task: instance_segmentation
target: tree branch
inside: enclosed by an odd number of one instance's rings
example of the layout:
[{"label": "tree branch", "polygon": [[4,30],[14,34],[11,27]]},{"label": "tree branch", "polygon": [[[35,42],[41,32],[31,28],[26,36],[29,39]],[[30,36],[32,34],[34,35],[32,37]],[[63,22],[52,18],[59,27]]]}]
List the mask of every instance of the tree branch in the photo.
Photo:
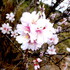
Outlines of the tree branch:
[{"label": "tree branch", "polygon": [[65,40],[70,39],[70,37],[66,37],[66,38],[58,42],[55,46],[59,44],[60,43],[64,42]]}]

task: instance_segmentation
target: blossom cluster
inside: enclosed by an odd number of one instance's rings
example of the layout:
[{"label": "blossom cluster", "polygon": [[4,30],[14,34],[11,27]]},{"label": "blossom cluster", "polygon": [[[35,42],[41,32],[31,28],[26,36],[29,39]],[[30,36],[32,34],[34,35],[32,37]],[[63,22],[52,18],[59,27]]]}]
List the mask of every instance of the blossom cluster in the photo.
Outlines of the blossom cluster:
[{"label": "blossom cluster", "polygon": [[[49,45],[47,51],[46,49],[46,54],[56,54],[56,50],[54,45],[58,43],[58,39],[59,40],[57,35],[56,32],[58,32],[62,30],[63,29],[59,26],[58,27],[56,30],[53,26],[54,24],[55,23],[51,23],[49,19],[46,19],[46,17],[44,13],[45,12],[38,11],[40,12],[33,11],[32,13],[26,12],[23,13],[20,19],[21,24],[17,24],[16,27],[16,28],[13,32],[12,28],[9,23],[6,23],[2,24],[2,27],[0,27],[1,32],[4,34],[11,34],[11,38],[12,37],[16,38],[16,42],[17,40],[20,45],[21,43],[21,49],[24,50],[28,49],[34,51],[40,49],[38,48],[42,48],[40,47],[45,43],[47,43]],[[6,14],[6,19],[7,19],[12,22],[15,20],[15,15],[11,12],[10,14]],[[62,22],[58,22],[59,25],[62,25],[60,24],[65,24],[67,20],[66,17],[65,19],[64,17]],[[68,47],[67,50],[69,53]]]},{"label": "blossom cluster", "polygon": [[[1,27],[0,28],[1,32],[4,34],[11,34],[11,37],[15,37],[14,38],[18,35],[17,30],[14,30],[13,32],[11,25],[10,27],[10,23],[5,23],[1,25],[3,26]],[[6,17],[6,19],[12,23],[15,19],[14,16],[15,16],[14,13],[11,12],[9,15],[7,12]]]},{"label": "blossom cluster", "polygon": [[41,49],[41,46],[45,43],[46,43],[51,46],[52,45],[59,43],[58,42],[58,38],[56,34],[54,33],[56,33],[56,29],[53,27],[53,23],[50,22],[50,20],[45,18],[45,14],[43,12],[43,14],[40,12],[36,13],[38,12],[34,11],[32,13],[26,12],[23,13],[21,19],[20,17],[21,24],[17,24],[17,28],[16,29],[19,35],[16,37],[16,41],[18,41],[18,43],[22,44],[21,47],[23,50],[30,49],[33,51],[38,50],[40,47]]},{"label": "blossom cluster", "polygon": [[[56,33],[56,29],[53,27],[53,23],[51,23],[49,19],[46,19],[46,17],[44,13],[45,12],[38,11],[40,12],[33,11],[32,13],[26,12],[23,13],[21,19],[20,17],[21,24],[17,24],[16,27],[17,28],[13,31],[12,32],[12,27],[8,24],[10,23],[6,23],[2,24],[2,27],[0,27],[0,31],[1,30],[3,34],[11,34],[11,38],[12,37],[16,38],[16,42],[17,40],[19,44],[21,44],[22,51],[23,50],[24,50],[28,49],[34,51],[40,49],[38,48],[42,48],[40,47],[45,43],[46,43],[50,46],[51,46],[58,43],[58,38],[56,34],[54,33]],[[6,14],[6,19],[7,19],[12,22],[15,20],[14,16],[16,16],[12,13],[8,14]],[[50,47],[50,49],[53,49],[53,51],[49,50],[49,48],[47,49],[50,51],[46,51],[50,54],[52,54],[48,52],[53,52],[54,55],[55,53],[55,49],[54,51],[55,48]]]},{"label": "blossom cluster", "polygon": [[[46,50],[46,54],[56,54],[56,50],[54,45],[58,43],[59,40],[57,34],[56,33],[61,31],[62,29],[59,25],[56,30],[53,26],[54,24],[55,23],[51,23],[49,19],[46,19],[46,14],[45,16],[44,10],[42,11],[37,11],[39,12],[33,11],[32,13],[28,12],[23,12],[21,17],[20,20],[21,24],[17,24],[16,27],[16,28],[13,32],[12,28],[9,23],[6,23],[2,24],[2,27],[0,27],[1,32],[4,34],[11,34],[11,38],[12,37],[16,38],[16,40],[20,45],[21,43],[21,49],[24,50],[28,49],[34,51],[35,51],[42,47],[43,44],[46,43],[48,44],[48,49]],[[15,18],[15,14],[11,12],[12,13],[7,14],[9,13],[6,14],[6,19],[12,23],[15,19],[14,16]],[[64,17],[62,22],[59,22],[56,24],[60,25],[65,24],[66,26],[67,22],[67,19],[65,18]],[[57,13],[55,13],[51,15],[51,18],[53,19],[57,16],[55,15],[60,15]],[[68,47],[67,50],[68,52]]]}]

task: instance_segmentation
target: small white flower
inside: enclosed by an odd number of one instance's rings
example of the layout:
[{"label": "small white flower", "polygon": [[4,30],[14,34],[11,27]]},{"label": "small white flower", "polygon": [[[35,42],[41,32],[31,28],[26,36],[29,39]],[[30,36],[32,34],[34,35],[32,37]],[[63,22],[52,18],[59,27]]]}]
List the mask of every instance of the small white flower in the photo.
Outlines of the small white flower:
[{"label": "small white flower", "polygon": [[40,68],[39,64],[34,64],[34,69],[37,70]]},{"label": "small white flower", "polygon": [[53,21],[55,17],[61,15],[58,13],[52,13],[50,16],[50,17]]},{"label": "small white flower", "polygon": [[17,30],[13,30],[15,31],[11,31],[11,37],[17,38],[15,37],[18,35]]},{"label": "small white flower", "polygon": [[54,20],[55,16],[56,18],[56,13],[53,14],[52,13],[50,17],[52,17],[50,18]]},{"label": "small white flower", "polygon": [[67,9],[69,2],[68,0],[65,0],[59,4],[55,9],[61,11],[62,13]]},{"label": "small white flower", "polygon": [[5,23],[1,25],[3,26],[1,28],[0,26],[0,30],[1,30],[3,34],[7,34],[5,33],[10,34],[10,31],[12,31],[11,27],[12,29],[11,25],[10,27],[8,22],[7,24]]},{"label": "small white flower", "polygon": [[62,29],[61,25],[60,27],[59,25],[56,30],[56,32],[60,32]]},{"label": "small white flower", "polygon": [[56,54],[56,48],[55,50],[54,45],[50,47],[48,47],[47,53],[50,54]]},{"label": "small white flower", "polygon": [[39,58],[35,59],[38,61],[36,62],[41,62],[43,61]]},{"label": "small white flower", "polygon": [[70,52],[70,48],[66,48],[67,51]]},{"label": "small white flower", "polygon": [[12,22],[16,19],[14,17],[15,15],[11,12],[10,14],[6,14],[6,19],[7,19]]},{"label": "small white flower", "polygon": [[49,37],[47,42],[49,45],[56,44],[57,44],[59,39],[58,39],[57,35],[53,35]]},{"label": "small white flower", "polygon": [[61,25],[63,24],[66,25],[68,24],[66,17],[65,19],[64,17],[62,22],[59,22],[56,24]]},{"label": "small white flower", "polygon": [[44,3],[45,4],[49,4],[47,5],[51,6],[52,2],[55,3],[56,3],[56,0],[39,0],[40,3],[40,1]]},{"label": "small white flower", "polygon": [[34,65],[34,69],[37,70],[40,68],[40,67],[38,63],[38,62],[42,62],[43,61],[39,58],[35,59],[37,60],[33,60]]}]

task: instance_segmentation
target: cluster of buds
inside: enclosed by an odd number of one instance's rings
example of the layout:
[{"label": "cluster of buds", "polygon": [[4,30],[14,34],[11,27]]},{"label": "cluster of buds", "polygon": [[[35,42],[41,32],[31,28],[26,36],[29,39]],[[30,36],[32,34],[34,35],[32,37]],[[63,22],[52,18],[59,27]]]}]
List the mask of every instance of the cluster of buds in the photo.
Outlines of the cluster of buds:
[{"label": "cluster of buds", "polygon": [[40,58],[35,59],[37,60],[33,60],[34,65],[34,69],[37,70],[40,68],[39,63],[39,62],[43,62],[42,61]]}]

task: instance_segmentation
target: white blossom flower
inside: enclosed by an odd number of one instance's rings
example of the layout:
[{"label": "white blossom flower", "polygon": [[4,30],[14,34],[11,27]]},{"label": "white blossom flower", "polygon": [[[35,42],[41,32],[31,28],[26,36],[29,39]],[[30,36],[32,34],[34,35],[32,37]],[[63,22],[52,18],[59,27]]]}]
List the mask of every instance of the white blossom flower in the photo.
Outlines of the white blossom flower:
[{"label": "white blossom flower", "polygon": [[17,27],[17,32],[22,35],[23,35],[30,32],[30,27],[31,26],[27,25],[26,26],[22,24],[18,24]]},{"label": "white blossom flower", "polygon": [[37,70],[40,68],[39,64],[34,64],[34,69]]},{"label": "white blossom flower", "polygon": [[15,37],[18,35],[17,30],[13,30],[15,31],[11,31],[11,37],[17,38]]},{"label": "white blossom flower", "polygon": [[50,7],[52,5],[52,1],[54,3],[56,3],[56,0],[38,0],[44,3],[49,5]]},{"label": "white blossom flower", "polygon": [[60,27],[59,25],[56,30],[56,32],[60,32],[62,29],[61,25]]},{"label": "white blossom flower", "polygon": [[43,61],[39,58],[35,59],[38,61],[36,62],[41,62]]},{"label": "white blossom flower", "polygon": [[42,59],[38,58],[35,60],[33,60],[33,63],[40,62],[42,62]]},{"label": "white blossom flower", "polygon": [[35,23],[39,17],[39,15],[35,13],[37,12],[35,11],[31,12],[33,13],[25,12],[23,13],[21,18],[20,19],[21,23],[25,25],[29,24],[30,23],[35,24]]},{"label": "white blossom flower", "polygon": [[43,61],[39,58],[35,59],[37,60],[33,60],[34,65],[34,69],[37,70],[40,68],[40,67],[38,63],[38,62],[42,62]]},{"label": "white blossom flower", "polygon": [[57,44],[59,39],[58,39],[57,35],[53,35],[49,37],[47,42],[49,45],[56,44]]},{"label": "white blossom flower", "polygon": [[[26,12],[23,13],[21,18],[20,19],[21,23],[25,25],[32,23],[30,24],[36,24],[36,21],[40,18],[46,18],[45,17],[44,11],[43,13],[40,12],[36,13],[38,12],[34,11],[32,13]],[[40,17],[40,13],[41,13],[41,17]]]},{"label": "white blossom flower", "polygon": [[6,14],[6,19],[7,19],[12,22],[16,19],[14,17],[15,15],[11,12],[10,14]]},{"label": "white blossom flower", "polygon": [[10,31],[12,31],[11,27],[12,29],[11,25],[10,27],[8,22],[7,24],[5,23],[1,25],[3,26],[1,28],[0,26],[0,30],[1,30],[3,34],[7,34],[5,33],[10,34]]},{"label": "white blossom flower", "polygon": [[55,17],[61,15],[58,13],[52,13],[50,16],[50,17],[53,21]]},{"label": "white blossom flower", "polygon": [[67,51],[70,52],[70,48],[66,48]]},{"label": "white blossom flower", "polygon": [[50,18],[54,20],[54,19],[56,16],[55,12],[53,15],[52,13],[50,17],[52,17]]},{"label": "white blossom flower", "polygon": [[51,54],[56,54],[56,49],[54,48],[54,44],[53,46],[49,47],[48,46],[47,53],[53,55]]},{"label": "white blossom flower", "polygon": [[66,17],[65,19],[64,17],[62,22],[58,22],[58,25],[63,25],[61,24],[67,25],[68,23]]},{"label": "white blossom flower", "polygon": [[37,37],[37,43],[42,43],[42,44],[47,42],[48,37],[52,35],[53,31],[52,33],[52,28],[53,24],[50,23],[48,19],[39,19],[37,22],[37,27],[36,31]]},{"label": "white blossom flower", "polygon": [[59,4],[56,8],[56,10],[58,10],[62,12],[63,13],[67,8],[69,4],[69,1],[67,0],[65,0]]}]

